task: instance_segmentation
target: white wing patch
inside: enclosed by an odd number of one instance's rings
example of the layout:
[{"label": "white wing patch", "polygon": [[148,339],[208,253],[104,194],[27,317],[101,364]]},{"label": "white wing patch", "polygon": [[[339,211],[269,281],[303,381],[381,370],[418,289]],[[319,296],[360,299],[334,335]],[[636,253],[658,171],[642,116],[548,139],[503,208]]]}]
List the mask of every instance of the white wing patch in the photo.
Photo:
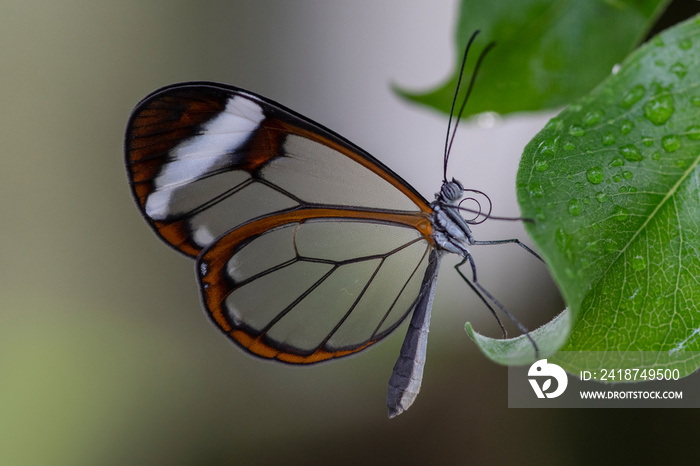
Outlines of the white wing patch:
[{"label": "white wing patch", "polygon": [[190,184],[225,166],[230,161],[230,155],[243,145],[251,134],[265,118],[261,107],[253,101],[241,96],[235,96],[228,101],[225,111],[204,125],[200,134],[186,140],[177,146],[170,152],[168,161],[154,181],[154,190],[148,197],[145,207],[146,214],[154,220],[163,220],[181,208],[174,199],[179,190],[184,189]]}]

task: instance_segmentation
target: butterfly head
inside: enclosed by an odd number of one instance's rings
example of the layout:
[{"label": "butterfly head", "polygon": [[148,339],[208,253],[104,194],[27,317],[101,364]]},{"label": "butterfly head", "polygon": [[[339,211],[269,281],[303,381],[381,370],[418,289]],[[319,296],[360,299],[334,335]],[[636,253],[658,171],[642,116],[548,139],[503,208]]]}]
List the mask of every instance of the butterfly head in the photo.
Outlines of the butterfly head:
[{"label": "butterfly head", "polygon": [[451,181],[445,181],[442,186],[440,192],[436,194],[436,200],[443,203],[454,204],[462,198],[464,192],[464,188],[462,184],[457,180],[453,178]]}]

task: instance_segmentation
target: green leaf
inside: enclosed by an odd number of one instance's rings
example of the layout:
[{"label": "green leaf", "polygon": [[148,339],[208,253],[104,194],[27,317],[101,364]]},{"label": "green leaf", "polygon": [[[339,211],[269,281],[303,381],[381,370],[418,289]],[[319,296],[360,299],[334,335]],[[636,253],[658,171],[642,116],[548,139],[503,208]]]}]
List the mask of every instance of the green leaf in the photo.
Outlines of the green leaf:
[{"label": "green leaf", "polygon": [[465,115],[491,111],[502,113],[538,110],[562,106],[583,95],[600,82],[644,37],[669,0],[609,0],[605,1],[547,0],[502,0],[498,1],[462,0],[456,36],[455,58],[455,70],[443,85],[424,93],[395,88],[396,93],[410,100],[448,113],[452,102],[463,52],[470,36],[477,28],[482,31],[476,40],[465,70],[472,71],[478,55],[488,42],[494,41],[498,44],[489,54],[479,72]]},{"label": "green leaf", "polygon": [[531,332],[531,336],[538,344],[539,354],[535,356],[533,345],[525,335],[510,339],[495,339],[483,336],[474,331],[470,323],[466,323],[465,328],[468,334],[486,356],[495,362],[505,365],[522,365],[530,363],[539,358],[547,358],[558,350],[565,343],[571,327],[571,314],[566,309],[547,324]]},{"label": "green leaf", "polygon": [[[526,146],[517,175],[518,198],[523,216],[535,218],[535,225],[525,225],[559,286],[571,314],[573,328],[563,351],[650,351],[673,354],[700,349],[700,117],[700,15],[662,33],[633,53],[614,74],[587,96],[562,111]],[[696,358],[686,369],[692,372],[700,363]]]}]

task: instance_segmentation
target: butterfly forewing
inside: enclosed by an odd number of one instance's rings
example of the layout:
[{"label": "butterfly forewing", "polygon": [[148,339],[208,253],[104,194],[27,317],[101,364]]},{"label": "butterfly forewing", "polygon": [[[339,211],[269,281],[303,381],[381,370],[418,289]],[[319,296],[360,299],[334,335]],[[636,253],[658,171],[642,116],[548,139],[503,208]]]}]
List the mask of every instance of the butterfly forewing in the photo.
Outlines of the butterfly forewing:
[{"label": "butterfly forewing", "polygon": [[322,205],[359,209],[428,213],[430,209],[427,202],[396,175],[368,154],[329,130],[273,102],[239,89],[203,83],[172,86],[156,92],[140,103],[132,115],[127,132],[126,151],[133,192],[145,217],[164,240],[186,254],[195,256],[224,233],[252,219],[280,212]]},{"label": "butterfly forewing", "polygon": [[126,135],[126,159],[133,193],[143,214],[162,239],[189,256],[197,257],[200,286],[206,309],[219,328],[252,354],[294,363],[312,363],[357,352],[389,334],[411,312],[420,294],[433,245],[429,203],[387,167],[337,134],[276,103],[238,88],[209,83],[190,83],[167,87],[150,95],[139,104],[132,115]]}]

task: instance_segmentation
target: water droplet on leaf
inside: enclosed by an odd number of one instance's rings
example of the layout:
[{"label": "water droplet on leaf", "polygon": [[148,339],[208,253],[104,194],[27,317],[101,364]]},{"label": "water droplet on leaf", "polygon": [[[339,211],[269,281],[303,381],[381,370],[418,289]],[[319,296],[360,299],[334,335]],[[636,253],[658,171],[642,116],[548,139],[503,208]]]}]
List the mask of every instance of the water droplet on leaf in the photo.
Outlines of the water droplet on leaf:
[{"label": "water droplet on leaf", "polygon": [[535,161],[534,165],[536,170],[540,172],[546,171],[548,167],[548,161],[545,159],[539,159]]},{"label": "water droplet on leaf", "polygon": [[674,152],[681,147],[681,140],[675,135],[667,135],[662,138],[661,144],[664,150],[669,153]]},{"label": "water droplet on leaf", "polygon": [[645,104],[643,109],[644,115],[651,123],[657,126],[665,124],[671,117],[675,110],[673,96],[667,93],[656,96]]},{"label": "water droplet on leaf", "polygon": [[641,85],[636,85],[629,90],[622,98],[620,105],[624,108],[630,108],[644,96],[646,89]]},{"label": "water droplet on leaf", "polygon": [[542,141],[539,146],[538,149],[539,154],[546,157],[551,157],[555,155],[558,145],[559,137],[549,137]]},{"label": "water droplet on leaf", "polygon": [[623,156],[627,161],[634,162],[643,160],[643,157],[639,149],[633,144],[628,144],[623,146],[618,149],[619,154]]},{"label": "water droplet on leaf", "polygon": [[550,119],[545,126],[545,129],[551,129],[555,131],[560,131],[562,128],[563,123],[560,117],[555,117],[551,119]]},{"label": "water droplet on leaf", "polygon": [[604,172],[602,166],[596,166],[589,169],[586,173],[586,177],[589,182],[593,184],[600,184],[604,179]]},{"label": "water droplet on leaf", "polygon": [[592,126],[599,122],[603,115],[603,112],[599,110],[592,110],[585,115],[583,121],[584,126]]},{"label": "water droplet on leaf", "polygon": [[694,126],[689,126],[686,130],[686,135],[688,139],[693,140],[700,140],[700,126],[696,125],[692,125]]},{"label": "water droplet on leaf", "polygon": [[680,79],[684,78],[687,73],[687,69],[686,66],[679,62],[678,62],[671,66],[670,71],[677,75]]},{"label": "water droplet on leaf", "polygon": [[620,131],[621,133],[625,135],[630,133],[634,127],[635,126],[633,122],[627,119],[621,122]]},{"label": "water droplet on leaf", "polygon": [[574,216],[578,216],[580,214],[581,210],[581,204],[579,200],[575,198],[571,199],[568,205],[568,210],[570,214]]},{"label": "water droplet on leaf", "polygon": [[533,197],[538,198],[542,198],[544,193],[543,187],[540,183],[532,182],[529,187],[530,195]]},{"label": "water droplet on leaf", "polygon": [[578,137],[585,135],[585,131],[581,126],[577,125],[571,125],[569,129],[569,134]]}]

